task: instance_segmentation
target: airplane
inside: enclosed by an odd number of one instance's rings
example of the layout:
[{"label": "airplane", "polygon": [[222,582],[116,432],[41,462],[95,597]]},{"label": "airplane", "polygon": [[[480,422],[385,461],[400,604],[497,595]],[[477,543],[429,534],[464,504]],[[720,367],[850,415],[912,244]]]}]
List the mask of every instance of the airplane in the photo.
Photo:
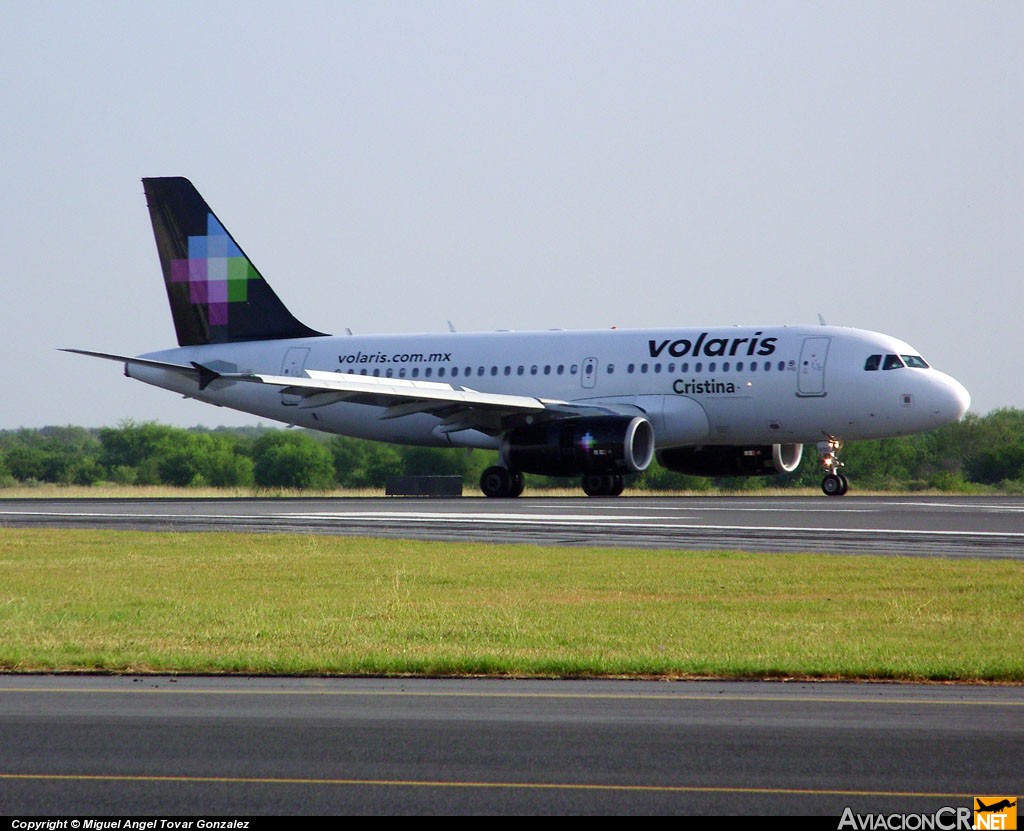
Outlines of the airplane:
[{"label": "airplane", "polygon": [[977,812],[990,812],[999,813],[1003,812],[1008,808],[1016,806],[1016,801],[1011,801],[1005,798],[997,802],[990,806],[985,805],[981,798],[976,797],[977,806],[976,809]]},{"label": "airplane", "polygon": [[666,469],[701,476],[763,476],[796,471],[806,443],[816,445],[823,470],[822,489],[827,496],[843,496],[850,486],[838,454],[845,441],[909,435],[959,420],[968,409],[971,396],[957,380],[931,367],[911,345],[882,333],[832,326],[699,327],[686,329],[555,331],[330,336],[304,325],[291,314],[190,181],[180,177],[142,179],[179,346],[134,357],[76,349],[63,350],[124,363],[125,376],[212,404],[311,429],[392,443],[498,450],[499,463],[484,470],[479,487],[488,498],[517,498],[524,490],[524,473],[578,477],[588,496],[619,496],[627,475],[645,471],[655,456]]}]

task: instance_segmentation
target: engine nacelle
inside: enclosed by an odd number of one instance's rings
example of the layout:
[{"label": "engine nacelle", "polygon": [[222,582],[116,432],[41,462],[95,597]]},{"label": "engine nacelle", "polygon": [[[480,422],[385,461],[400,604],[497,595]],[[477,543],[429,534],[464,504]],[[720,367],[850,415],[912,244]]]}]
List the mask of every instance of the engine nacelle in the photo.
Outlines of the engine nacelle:
[{"label": "engine nacelle", "polygon": [[594,416],[548,421],[518,428],[506,434],[502,443],[502,455],[511,470],[554,476],[572,476],[588,473],[629,473],[644,471],[653,459],[655,444],[654,431],[650,421],[640,416]]},{"label": "engine nacelle", "polygon": [[764,476],[794,472],[801,462],[803,444],[776,444],[765,446],[720,446],[680,447],[658,451],[658,462],[670,471],[705,477],[736,476]]}]

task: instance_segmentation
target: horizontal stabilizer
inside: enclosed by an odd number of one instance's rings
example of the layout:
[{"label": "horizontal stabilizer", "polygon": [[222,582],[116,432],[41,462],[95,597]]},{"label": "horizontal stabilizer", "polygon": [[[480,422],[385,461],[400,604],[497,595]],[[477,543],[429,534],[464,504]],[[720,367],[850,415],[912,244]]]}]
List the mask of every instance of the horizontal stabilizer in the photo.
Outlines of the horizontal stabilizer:
[{"label": "horizontal stabilizer", "polygon": [[136,365],[165,370],[173,372],[199,380],[203,369],[197,365],[183,365],[140,358],[71,348],[64,348],[59,350],[67,352],[121,362],[127,365]]}]

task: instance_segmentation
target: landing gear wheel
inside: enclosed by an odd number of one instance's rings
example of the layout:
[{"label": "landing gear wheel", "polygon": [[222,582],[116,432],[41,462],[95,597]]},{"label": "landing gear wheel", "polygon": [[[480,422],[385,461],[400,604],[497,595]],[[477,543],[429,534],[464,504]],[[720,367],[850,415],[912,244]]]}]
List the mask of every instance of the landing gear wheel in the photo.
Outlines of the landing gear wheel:
[{"label": "landing gear wheel", "polygon": [[844,477],[834,473],[830,473],[823,478],[821,487],[826,496],[841,496],[845,494],[848,489],[848,483],[844,483]]},{"label": "landing gear wheel", "polygon": [[624,489],[624,478],[622,474],[584,474],[581,479],[581,487],[588,496],[620,496]]},{"label": "landing gear wheel", "polygon": [[819,453],[819,459],[825,472],[821,487],[824,493],[829,496],[843,496],[849,491],[849,482],[846,476],[839,472],[844,465],[839,459],[839,452],[842,447],[842,441],[830,436],[827,441],[819,442],[817,446]]},{"label": "landing gear wheel", "polygon": [[511,474],[511,486],[508,496],[513,498],[518,497],[523,493],[525,486],[525,480],[523,474],[518,471],[513,471]]},{"label": "landing gear wheel", "polygon": [[485,496],[492,498],[505,498],[519,494],[514,492],[515,482],[514,474],[504,467],[493,466],[486,469],[481,476],[480,487]]}]

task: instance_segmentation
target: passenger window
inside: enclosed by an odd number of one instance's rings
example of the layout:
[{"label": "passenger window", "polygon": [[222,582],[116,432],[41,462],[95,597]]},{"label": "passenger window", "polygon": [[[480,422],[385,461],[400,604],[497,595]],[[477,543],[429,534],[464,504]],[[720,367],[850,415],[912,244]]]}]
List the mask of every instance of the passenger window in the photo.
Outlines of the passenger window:
[{"label": "passenger window", "polygon": [[521,377],[524,373],[524,367],[521,365],[517,367],[517,375]]},{"label": "passenger window", "polygon": [[550,375],[551,373],[551,366],[549,365],[545,365],[543,371],[544,375]]},{"label": "passenger window", "polygon": [[578,370],[577,364],[576,366],[575,364],[570,366],[570,374],[572,375],[576,375]]},{"label": "passenger window", "polygon": [[662,368],[661,364],[659,363],[655,363],[654,366],[654,372],[656,373],[660,373]]},{"label": "passenger window", "polygon": [[724,362],[722,367],[722,371],[724,372],[728,372],[730,368],[730,362]]},{"label": "passenger window", "polygon": [[492,366],[490,372],[491,376],[496,376],[498,373],[498,369],[496,366]]},{"label": "passenger window", "polygon": [[648,364],[646,363],[642,363],[640,367],[640,372],[646,374],[648,371]]},{"label": "passenger window", "polygon": [[444,377],[445,375],[445,368],[441,366],[438,370],[438,377]]},{"label": "passenger window", "polygon": [[534,365],[531,366],[530,374],[534,376],[538,374],[538,366]]},{"label": "passenger window", "polygon": [[708,368],[709,372],[715,372],[717,366],[716,362],[710,362]]},{"label": "passenger window", "polygon": [[635,365],[631,363],[627,365],[627,373],[631,374],[635,372]]},{"label": "passenger window", "polygon": [[504,369],[504,375],[508,377],[511,373],[511,367],[509,366],[505,366]]},{"label": "passenger window", "polygon": [[614,364],[608,364],[606,370],[607,374],[614,374]]},{"label": "passenger window", "polygon": [[683,373],[687,373],[689,370],[689,366],[688,362],[685,362],[680,365],[680,372]]},{"label": "passenger window", "polygon": [[876,354],[868,357],[865,363],[864,370],[867,371],[878,371],[881,361],[881,354]]},{"label": "passenger window", "polygon": [[737,372],[742,372],[744,367],[744,362],[740,361],[741,362],[737,362],[736,369]]},{"label": "passenger window", "polygon": [[458,376],[458,367],[453,367],[451,373],[453,378]]},{"label": "passenger window", "polygon": [[560,375],[564,374],[564,365],[558,365],[557,367],[556,374]]},{"label": "passenger window", "polygon": [[694,373],[698,373],[702,372],[702,368],[703,366],[702,362],[696,362],[694,368]]},{"label": "passenger window", "polygon": [[424,372],[424,376],[428,378],[431,377],[432,373],[432,368],[428,367],[427,367]]},{"label": "passenger window", "polygon": [[885,361],[883,366],[883,370],[889,370],[901,368],[904,366],[902,361],[898,355],[890,354],[885,356]]}]

